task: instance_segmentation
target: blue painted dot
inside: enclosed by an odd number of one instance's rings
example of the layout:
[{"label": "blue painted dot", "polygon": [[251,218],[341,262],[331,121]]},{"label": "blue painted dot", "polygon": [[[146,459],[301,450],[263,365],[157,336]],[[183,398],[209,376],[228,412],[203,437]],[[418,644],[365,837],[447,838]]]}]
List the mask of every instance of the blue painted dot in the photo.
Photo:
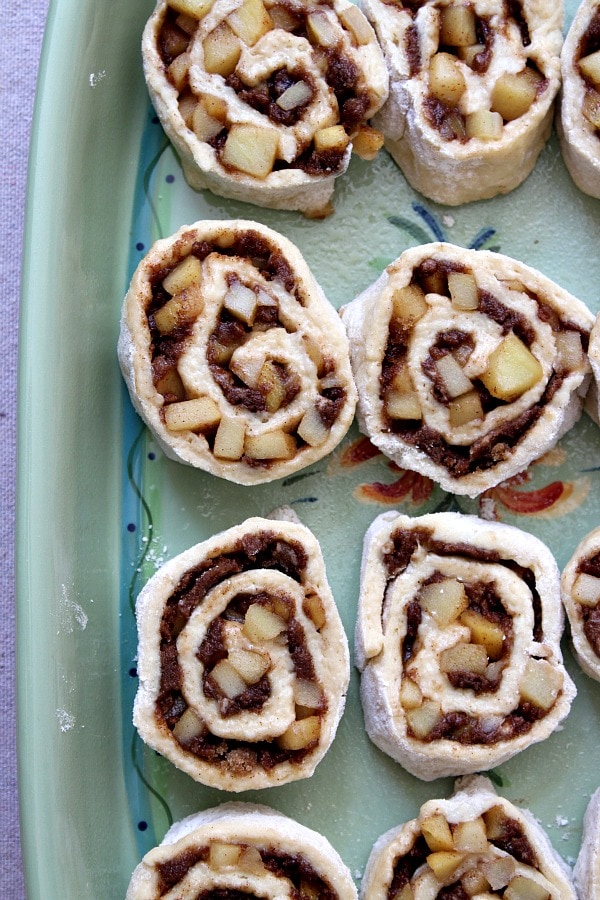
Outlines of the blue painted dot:
[{"label": "blue painted dot", "polygon": [[134,666],[129,669],[128,674],[132,677],[137,677],[137,668]]},{"label": "blue painted dot", "polygon": [[171,174],[170,174],[166,176],[166,182],[170,184],[174,182],[175,178],[175,176]]},{"label": "blue painted dot", "polygon": [[143,831],[147,830],[148,826],[147,822],[143,821],[138,822],[138,829],[143,832]]},{"label": "blue painted dot", "polygon": [[141,242],[137,242],[136,245],[136,250],[141,251],[143,251],[145,245]]},{"label": "blue painted dot", "polygon": [[129,523],[127,526],[127,528],[128,532],[132,533],[135,532],[136,528],[136,525],[133,523]]},{"label": "blue painted dot", "polygon": [[148,459],[151,460],[151,461],[156,459],[156,454],[153,452],[149,452],[148,455]]}]

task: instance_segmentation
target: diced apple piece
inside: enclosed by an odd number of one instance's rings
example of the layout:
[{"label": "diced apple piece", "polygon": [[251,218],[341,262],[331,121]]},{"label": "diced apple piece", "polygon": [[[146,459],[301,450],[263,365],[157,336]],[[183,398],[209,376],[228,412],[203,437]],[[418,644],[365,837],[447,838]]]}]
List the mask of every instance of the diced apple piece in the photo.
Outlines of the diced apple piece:
[{"label": "diced apple piece", "polygon": [[403,676],[400,689],[400,702],[404,709],[415,709],[421,705],[423,701],[423,696],[420,688],[413,680]]},{"label": "diced apple piece", "polygon": [[507,886],[514,876],[516,867],[514,859],[510,856],[494,858],[484,862],[482,868],[491,889],[497,891]]},{"label": "diced apple piece", "polygon": [[281,109],[288,111],[299,107],[310,101],[312,94],[312,90],[309,84],[304,81],[300,80],[291,85],[277,98],[276,103]]},{"label": "diced apple piece", "polygon": [[400,393],[414,392],[414,386],[408,365],[404,365],[396,371],[393,376],[390,385],[391,389]]},{"label": "diced apple piece", "polygon": [[459,865],[463,862],[466,854],[455,851],[442,851],[433,852],[427,856],[427,863],[434,873],[437,880],[443,884],[449,880],[454,874]]},{"label": "diced apple piece", "polygon": [[358,131],[352,136],[352,149],[355,154],[362,159],[369,161],[375,159],[384,142],[384,137],[382,133],[368,125],[363,124],[358,126]]},{"label": "diced apple piece", "polygon": [[485,648],[481,645],[463,642],[458,643],[440,653],[440,670],[448,674],[462,672],[468,672],[477,675],[484,675],[487,667],[488,661]]},{"label": "diced apple piece", "polygon": [[312,406],[305,413],[297,429],[298,436],[304,441],[311,446],[321,446],[327,439],[330,433],[330,429],[325,425],[316,406]]},{"label": "diced apple piece", "polygon": [[327,48],[335,46],[339,39],[340,35],[325,12],[318,10],[310,13],[307,17],[307,32],[310,41],[316,43],[318,46]]},{"label": "diced apple piece", "polygon": [[251,641],[256,642],[267,641],[272,640],[280,634],[286,629],[286,624],[284,620],[273,612],[266,606],[260,603],[252,603],[247,610],[244,621],[243,632]]},{"label": "diced apple piece", "polygon": [[476,27],[476,15],[470,6],[455,5],[442,8],[440,18],[440,44],[455,47],[461,47],[475,44],[477,40]]},{"label": "diced apple piece", "polygon": [[169,334],[177,327],[193,323],[202,312],[204,307],[204,300],[199,286],[192,286],[176,294],[154,313],[154,322],[161,334]]},{"label": "diced apple piece", "polygon": [[483,419],[484,415],[480,397],[477,391],[471,391],[452,401],[448,407],[450,427],[457,428],[477,419]]},{"label": "diced apple piece", "polygon": [[248,46],[252,46],[265,34],[272,29],[273,24],[262,0],[243,0],[242,4],[227,17],[227,21],[234,33]]},{"label": "diced apple piece", "polygon": [[491,98],[491,110],[500,114],[505,121],[511,121],[516,119],[528,112],[537,97],[539,87],[544,80],[542,75],[532,68],[526,68],[518,73],[505,73],[500,75],[493,88]]},{"label": "diced apple piece", "polygon": [[279,146],[279,137],[275,129],[249,124],[234,124],[229,131],[223,150],[222,159],[226,165],[257,178],[266,178],[272,170]]},{"label": "diced apple piece", "polygon": [[421,832],[430,850],[434,852],[441,851],[451,851],[455,849],[453,836],[449,825],[445,817],[440,814],[434,814],[424,819],[421,823]]},{"label": "diced apple piece", "polygon": [[477,818],[457,823],[453,830],[454,848],[457,850],[470,853],[485,853],[488,849],[488,843],[485,823],[482,817],[478,816]]},{"label": "diced apple piece", "polygon": [[411,391],[403,393],[392,389],[386,393],[385,404],[385,408],[388,416],[393,419],[398,419],[417,420],[422,418],[422,411],[419,397],[416,391]]},{"label": "diced apple piece", "polygon": [[195,431],[206,431],[217,427],[221,418],[220,410],[215,402],[207,396],[171,403],[165,407],[165,425],[172,432]]},{"label": "diced apple piece", "polygon": [[421,706],[411,710],[407,710],[406,715],[407,724],[414,736],[418,738],[426,738],[440,720],[442,714],[440,704],[432,700],[425,700]]},{"label": "diced apple piece", "polygon": [[474,610],[468,609],[460,616],[460,622],[471,630],[471,642],[482,645],[485,648],[488,658],[492,660],[497,660],[501,657],[504,646],[504,633],[501,627],[497,623],[493,622],[481,614]]},{"label": "diced apple piece", "polygon": [[372,29],[363,13],[354,5],[340,11],[339,18],[344,26],[352,33],[358,45],[366,45],[374,40],[374,34]]},{"label": "diced apple piece", "polygon": [[176,25],[183,31],[191,37],[194,33],[198,25],[198,19],[187,14],[181,13],[175,20]]},{"label": "diced apple piece", "polygon": [[201,719],[196,714],[192,708],[188,707],[174,726],[172,733],[178,742],[183,744],[202,734],[205,730],[205,726]]},{"label": "diced apple piece", "polygon": [[320,688],[317,682],[304,679],[299,679],[295,681],[294,690],[294,698],[296,706],[307,709],[312,710],[318,709],[321,705],[323,701],[323,696]]},{"label": "diced apple piece", "polygon": [[454,357],[450,353],[437,360],[435,364],[437,371],[442,380],[446,392],[451,399],[458,397],[473,390],[473,386],[470,380],[464,373],[461,367]]},{"label": "diced apple piece", "polygon": [[274,413],[281,407],[286,398],[287,389],[280,370],[271,360],[266,360],[262,366],[257,379],[256,385],[257,389],[264,393],[266,408],[269,413]]},{"label": "diced apple piece", "polygon": [[210,674],[212,679],[227,698],[232,699],[240,695],[246,688],[246,683],[230,662],[226,659],[222,659],[215,664]]},{"label": "diced apple piece", "polygon": [[351,141],[342,125],[333,125],[317,130],[314,135],[313,141],[316,152],[320,152],[333,150],[344,151]]},{"label": "diced apple piece", "polygon": [[540,363],[527,347],[513,332],[507,335],[490,355],[486,371],[479,377],[491,395],[499,399],[509,402],[513,401],[540,381],[543,375],[542,367]]},{"label": "diced apple piece", "polygon": [[236,350],[232,355],[229,364],[230,371],[234,374],[249,387],[255,388],[257,384],[258,378],[263,364],[260,358],[252,357],[243,354],[243,344],[241,354]]},{"label": "diced apple piece", "polygon": [[228,112],[227,103],[223,98],[207,94],[202,97],[202,102],[208,114],[213,118],[225,121]]},{"label": "diced apple piece", "polygon": [[284,460],[293,458],[297,449],[295,437],[279,429],[270,432],[266,432],[258,435],[246,435],[244,447],[244,451],[247,456],[252,459],[264,460],[273,459],[280,459]]},{"label": "diced apple piece", "polygon": [[203,101],[200,101],[195,108],[192,117],[191,127],[195,135],[200,141],[207,142],[218,134],[224,127],[222,122],[209,114]]},{"label": "diced apple piece", "polygon": [[279,5],[269,7],[269,14],[273,23],[273,27],[288,31],[293,31],[298,25],[298,20],[287,7]]},{"label": "diced apple piece", "polygon": [[184,122],[188,128],[192,129],[193,115],[198,103],[196,96],[190,92],[185,92],[179,96],[178,101],[179,112]]},{"label": "diced apple piece", "polygon": [[169,396],[174,397],[179,401],[184,400],[186,395],[185,389],[178,372],[175,368],[168,370],[163,376],[156,381],[155,386],[157,391],[164,396]]},{"label": "diced apple piece", "polygon": [[410,883],[406,883],[405,885],[393,894],[390,898],[390,900],[414,900],[414,892],[412,887]]},{"label": "diced apple piece", "polygon": [[465,118],[465,127],[467,138],[474,138],[485,141],[495,141],[501,139],[503,135],[503,119],[499,112],[494,112],[490,110],[479,110],[469,114]]},{"label": "diced apple piece", "polygon": [[476,57],[481,53],[485,51],[485,44],[475,44],[468,46],[456,48],[456,52],[459,59],[464,62],[470,67],[473,67]]},{"label": "diced apple piece", "polygon": [[597,90],[588,89],[585,94],[582,105],[582,111],[583,115],[588,121],[594,129],[600,129],[600,94]]},{"label": "diced apple piece", "polygon": [[182,14],[199,20],[204,17],[213,4],[214,0],[168,0],[168,6],[174,10]]},{"label": "diced apple piece", "polygon": [[204,69],[210,74],[219,74],[226,77],[234,71],[241,54],[241,46],[239,40],[226,22],[222,22],[203,40],[204,62]]},{"label": "diced apple piece", "polygon": [[200,284],[202,277],[202,265],[199,259],[195,256],[191,254],[184,259],[173,269],[169,273],[162,281],[163,288],[171,295],[175,295],[192,286]]},{"label": "diced apple piece", "polygon": [[251,845],[245,845],[242,849],[238,863],[238,868],[244,872],[252,875],[261,876],[265,875],[265,868],[259,849]]},{"label": "diced apple piece", "polygon": [[582,75],[592,84],[597,87],[600,87],[600,50],[599,50],[579,59],[579,68]]},{"label": "diced apple piece", "polygon": [[533,880],[521,875],[517,875],[511,881],[506,888],[503,895],[503,900],[550,900],[551,894],[544,887]]},{"label": "diced apple piece", "polygon": [[488,840],[493,841],[499,840],[504,838],[505,832],[509,820],[502,806],[496,805],[487,810],[483,815],[487,833]]},{"label": "diced apple piece", "polygon": [[422,587],[419,593],[419,601],[422,608],[432,615],[437,624],[443,628],[454,622],[469,605],[469,601],[463,583],[453,578],[448,578],[441,581],[431,583]]},{"label": "diced apple piece", "polygon": [[573,599],[580,604],[589,607],[596,607],[600,602],[600,578],[584,573],[580,573],[574,583],[572,590]]},{"label": "diced apple piece", "polygon": [[429,308],[422,289],[417,284],[410,284],[394,291],[392,299],[392,318],[400,321],[402,328],[410,328],[420,319],[426,314]]},{"label": "diced apple piece", "polygon": [[520,696],[522,701],[526,701],[543,710],[549,710],[553,705],[562,687],[563,679],[561,673],[554,668],[548,661],[540,659],[528,659],[520,686]]},{"label": "diced apple piece", "polygon": [[306,596],[302,604],[303,612],[311,619],[317,630],[322,629],[326,624],[327,619],[323,602],[318,594],[311,593]]},{"label": "diced apple piece", "polygon": [[451,53],[439,52],[432,57],[429,70],[429,90],[433,97],[451,106],[457,106],[466,88],[465,78],[455,57]]},{"label": "diced apple piece", "polygon": [[187,82],[190,62],[190,57],[188,53],[184,52],[177,56],[168,67],[167,71],[169,79],[178,92],[182,92]]},{"label": "diced apple piece", "polygon": [[476,310],[479,305],[478,287],[475,278],[471,273],[465,272],[448,272],[448,286],[453,306],[458,309],[467,311]]},{"label": "diced apple piece", "polygon": [[294,751],[304,749],[319,739],[321,725],[319,716],[314,715],[293,722],[284,733],[277,738],[277,743],[282,749]]},{"label": "diced apple piece", "polygon": [[227,658],[229,662],[247,684],[255,684],[264,676],[269,669],[270,665],[270,659],[268,654],[240,648],[230,650]]},{"label": "diced apple piece", "polygon": [[293,604],[289,599],[284,596],[274,594],[269,597],[269,607],[275,614],[285,621],[289,621],[293,614]]},{"label": "diced apple piece", "polygon": [[489,888],[489,884],[483,873],[477,867],[466,871],[461,878],[461,885],[466,894],[470,897],[474,897],[481,894],[485,895]]},{"label": "diced apple piece", "polygon": [[224,308],[234,316],[248,325],[252,325],[256,313],[257,305],[257,297],[253,290],[238,281],[233,281],[230,285],[223,301]]},{"label": "diced apple piece", "polygon": [[244,451],[245,433],[245,425],[242,420],[234,417],[224,416],[221,420],[217,429],[213,449],[213,453],[215,457],[232,461],[239,460],[242,456]]},{"label": "diced apple piece", "polygon": [[575,370],[583,364],[584,358],[580,334],[574,331],[556,332],[555,337],[556,348],[558,355],[558,360],[557,364],[562,372]]},{"label": "diced apple piece", "polygon": [[238,865],[242,849],[241,845],[227,843],[220,841],[214,841],[209,846],[209,865],[214,868],[219,869]]}]

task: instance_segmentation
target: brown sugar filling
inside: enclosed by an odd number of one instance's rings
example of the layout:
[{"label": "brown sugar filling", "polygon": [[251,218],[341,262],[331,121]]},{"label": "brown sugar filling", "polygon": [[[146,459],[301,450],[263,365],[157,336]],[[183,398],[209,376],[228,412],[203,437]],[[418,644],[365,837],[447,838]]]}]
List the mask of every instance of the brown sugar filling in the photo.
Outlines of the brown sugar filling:
[{"label": "brown sugar filling", "polygon": [[[270,532],[264,531],[254,535],[244,536],[232,550],[209,559],[184,575],[168,600],[160,625],[161,640],[160,653],[160,688],[155,709],[156,719],[172,732],[188,707],[182,692],[182,675],[178,660],[176,640],[196,607],[201,604],[209,591],[232,575],[255,569],[275,569],[302,585],[308,560],[304,549],[299,543],[282,539]],[[248,774],[258,767],[268,770],[286,761],[299,762],[314,749],[314,743],[295,751],[284,749],[269,741],[252,742],[216,737],[206,730],[181,744],[185,751],[235,775]],[[226,698],[209,675],[218,661],[226,656],[223,640],[223,626],[227,619],[241,621],[251,602],[269,602],[270,596],[265,595],[238,595],[232,599],[224,613],[213,621],[197,654],[207,671],[203,684],[205,696],[218,701],[222,715],[229,718],[242,710],[259,711],[270,694],[268,679],[264,678],[234,699]],[[302,625],[291,613],[284,634],[295,676],[304,681],[318,681]],[[325,697],[313,715],[324,716],[327,710],[327,703]],[[287,602],[285,597],[278,597],[279,601]]]},{"label": "brown sugar filling", "polygon": [[[577,610],[583,622],[583,628],[585,636],[596,656],[600,659],[600,605],[593,607],[586,606],[582,604],[577,604]],[[577,572],[600,578],[600,552],[580,561]]]}]

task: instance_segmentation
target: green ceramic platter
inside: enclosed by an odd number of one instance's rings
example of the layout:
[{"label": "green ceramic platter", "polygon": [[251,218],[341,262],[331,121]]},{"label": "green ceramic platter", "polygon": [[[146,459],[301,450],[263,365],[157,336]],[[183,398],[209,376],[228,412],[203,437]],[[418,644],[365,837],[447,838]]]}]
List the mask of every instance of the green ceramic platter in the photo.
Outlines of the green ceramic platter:
[{"label": "green ceramic platter", "polygon": [[[600,522],[600,430],[587,417],[523,477],[492,491],[481,502],[456,500],[430,483],[392,467],[380,456],[363,455],[355,427],[332,456],[284,483],[244,489],[164,459],[132,410],[119,375],[115,352],[121,301],[135,266],[154,240],[200,218],[254,218],[287,235],[297,244],[336,308],[366,287],[405,248],[440,237],[461,245],[498,249],[543,271],[597,311],[600,306],[600,205],[577,191],[569,180],[554,137],[525,185],[506,197],[452,209],[436,206],[413,192],[385,152],[372,164],[355,159],[336,189],[335,214],[320,223],[295,214],[269,211],[190,191],[150,107],[142,77],[139,49],[142,27],[152,8],[152,0],[53,0],[48,18],[33,131],[24,261],[20,359],[18,517],[18,707],[20,786],[26,880],[29,898],[123,898],[133,867],[176,818],[229,799],[225,794],[199,786],[140,744],[131,727],[131,706],[136,687],[134,598],[160,562],[225,527],[288,502],[321,541],[334,594],[350,639],[354,628],[359,560],[364,532],[375,515],[392,507],[414,515],[448,507],[491,515],[536,534],[550,546],[562,568],[583,535]],[[333,746],[310,780],[241,797],[261,801],[326,834],[359,882],[372,843],[385,829],[414,816],[423,800],[449,792],[451,780],[422,784],[373,747],[365,734],[354,671],[346,711]],[[501,793],[536,813],[558,851],[572,862],[580,847],[582,811],[600,780],[600,685],[581,674],[564,638],[567,663],[580,691],[563,729],[492,773]],[[567,25],[577,4],[567,1]]]}]

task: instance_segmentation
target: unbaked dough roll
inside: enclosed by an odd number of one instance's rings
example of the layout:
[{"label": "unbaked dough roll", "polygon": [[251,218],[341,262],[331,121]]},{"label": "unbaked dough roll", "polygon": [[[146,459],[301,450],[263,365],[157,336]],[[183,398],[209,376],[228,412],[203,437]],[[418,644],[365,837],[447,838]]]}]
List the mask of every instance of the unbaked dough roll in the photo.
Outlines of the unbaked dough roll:
[{"label": "unbaked dough roll", "polygon": [[134,723],[144,741],[200,783],[232,792],[274,786],[310,776],[332,742],[343,710],[349,677],[349,657],[346,637],[329,586],[319,545],[310,531],[298,522],[254,517],[197,545],[164,564],[149,581],[137,599],[139,686],[134,705]]},{"label": "unbaked dough roll", "polygon": [[[541,900],[576,900],[570,870],[553,847],[547,835],[529,810],[519,808],[497,794],[488,778],[480,776],[469,776],[456,781],[454,794],[449,799],[432,799],[423,804],[416,818],[387,832],[378,839],[370,855],[362,883],[361,897],[365,900],[401,900],[405,898],[468,897],[495,898],[535,898]],[[591,900],[593,893],[580,895]]]},{"label": "unbaked dough roll", "polygon": [[580,900],[596,898],[600,896],[600,787],[592,796],[585,813],[583,826],[582,845],[574,869],[574,879]]},{"label": "unbaked dough roll", "polygon": [[596,0],[583,0],[580,5],[571,25],[564,44],[561,56],[562,84],[560,115],[556,118],[563,159],[571,176],[580,191],[600,199],[600,2]]},{"label": "unbaked dough roll", "polygon": [[134,872],[125,900],[206,900],[223,897],[269,900],[296,900],[300,898],[322,898],[326,900],[356,900],[357,894],[349,870],[326,838],[286,816],[265,806],[249,803],[228,803],[187,817],[171,826],[161,843],[146,854]]},{"label": "unbaked dough roll", "polygon": [[385,144],[412,187],[437,202],[455,205],[510,192],[529,175],[551,131],[554,100],[560,85],[560,49],[562,44],[563,0],[546,3],[535,0],[508,3],[503,0],[407,0],[398,3],[387,0],[362,0],[361,6],[373,24],[385,54],[390,74],[390,96],[374,121],[386,136]]},{"label": "unbaked dough roll", "polygon": [[594,317],[585,305],[540,273],[522,263],[490,251],[466,250],[447,243],[432,243],[407,250],[383,272],[379,279],[340,312],[350,340],[352,365],[359,394],[358,419],[360,428],[384,454],[401,466],[430,477],[450,492],[474,496],[521,471],[553,446],[578,419],[591,371],[585,354]]},{"label": "unbaked dough roll", "polygon": [[512,526],[455,513],[430,514],[415,518],[389,511],[376,518],[365,536],[356,637],[356,661],[361,673],[361,695],[367,732],[375,744],[422,780],[486,770],[499,765],[527,747],[548,737],[568,714],[576,690],[563,665],[560,644],[563,622],[558,568],[549,550],[535,537]]},{"label": "unbaked dough roll", "polygon": [[165,131],[179,153],[186,179],[194,189],[210,188],[215,194],[269,208],[300,210],[310,216],[328,215],[335,179],[347,169],[354,139],[357,151],[368,158],[376,155],[383,138],[366,124],[387,97],[388,75],[381,50],[368,20],[347,0],[168,0],[159,0],[144,32],[142,47],[146,80],[153,103]]},{"label": "unbaked dough roll", "polygon": [[562,574],[562,596],[570,625],[574,651],[583,671],[600,682],[600,526],[585,536],[573,553]]},{"label": "unbaked dough roll", "polygon": [[336,311],[327,300],[297,248],[287,239],[257,222],[235,221],[204,221],[183,227],[168,239],[157,241],[136,269],[123,306],[118,358],[134,405],[168,456],[240,484],[265,483],[291,474],[328,454],[345,435],[354,417],[356,393],[351,371],[347,338]]}]

